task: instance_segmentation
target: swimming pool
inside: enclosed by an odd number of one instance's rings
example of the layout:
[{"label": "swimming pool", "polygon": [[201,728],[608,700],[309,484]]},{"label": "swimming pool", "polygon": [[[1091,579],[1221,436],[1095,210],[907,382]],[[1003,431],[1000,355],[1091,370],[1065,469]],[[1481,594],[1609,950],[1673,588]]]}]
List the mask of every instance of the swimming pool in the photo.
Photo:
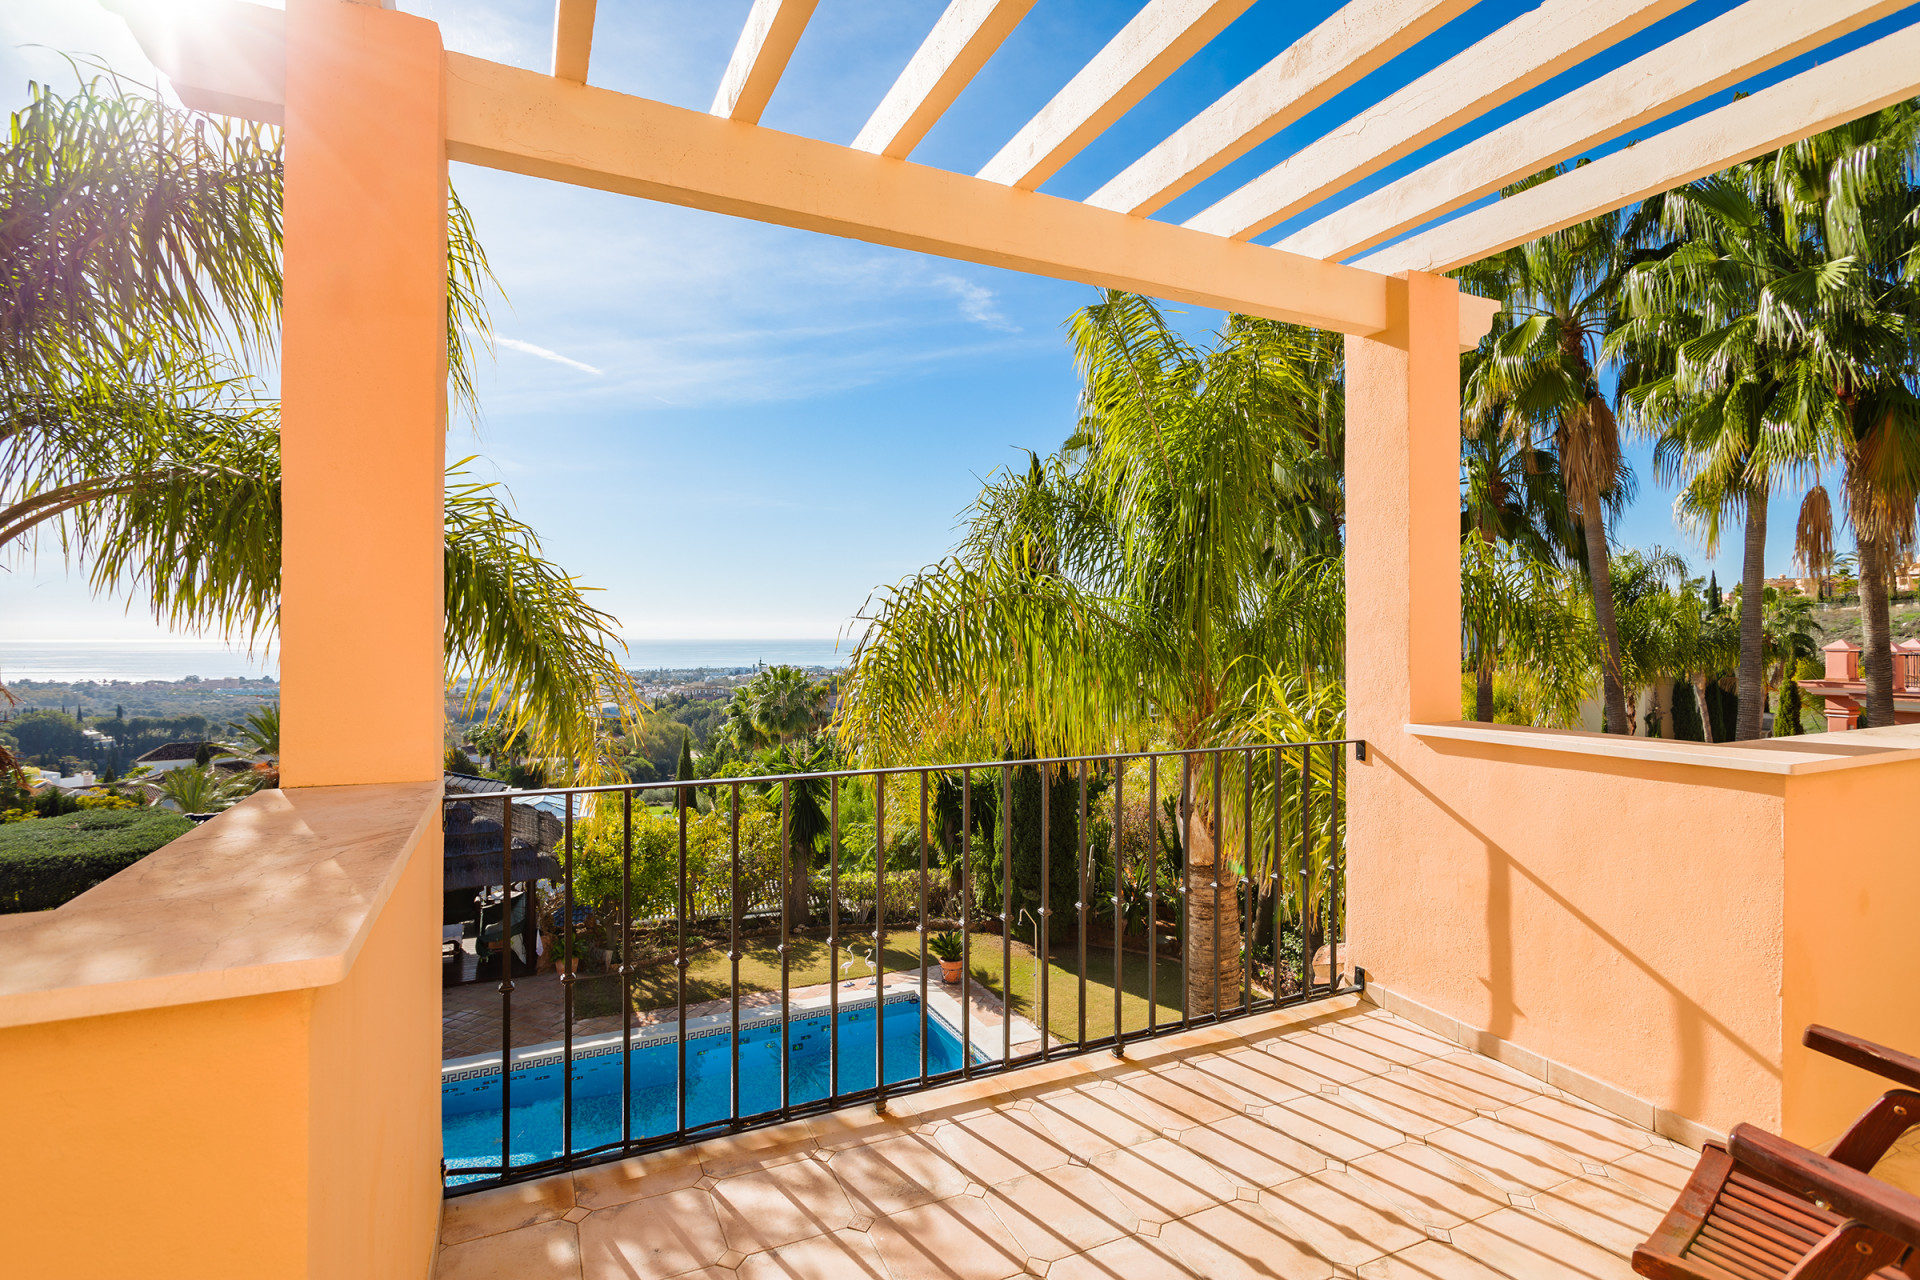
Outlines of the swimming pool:
[{"label": "swimming pool", "polygon": [[[442,1079],[443,1148],[451,1184],[474,1181],[485,1175],[459,1176],[457,1169],[498,1165],[501,1139],[500,1076],[497,1068],[480,1072],[451,1071]],[[511,1094],[511,1164],[522,1166],[562,1155],[562,1063],[557,1053],[513,1068]],[[621,1139],[622,1051],[617,1043],[576,1054],[573,1066],[573,1150],[587,1150]],[[635,1045],[632,1054],[632,1135],[637,1139],[671,1133],[677,1126],[678,1038],[671,1035]],[[731,1115],[731,1030],[724,1028],[687,1038],[687,1113],[689,1128],[724,1120]],[[747,1116],[780,1106],[780,1023],[776,1016],[743,1025],[740,1036],[740,1111]],[[828,1098],[831,1057],[830,1017],[824,1012],[790,1020],[790,1102],[800,1104]],[[842,1094],[872,1087],[875,1075],[875,1009],[870,1001],[839,1013],[839,1089]],[[884,1058],[888,1083],[917,1079],[920,1071],[920,1002],[916,996],[888,998],[884,1018]],[[927,1017],[929,1074],[957,1070],[963,1062],[960,1036],[931,1009]]]}]

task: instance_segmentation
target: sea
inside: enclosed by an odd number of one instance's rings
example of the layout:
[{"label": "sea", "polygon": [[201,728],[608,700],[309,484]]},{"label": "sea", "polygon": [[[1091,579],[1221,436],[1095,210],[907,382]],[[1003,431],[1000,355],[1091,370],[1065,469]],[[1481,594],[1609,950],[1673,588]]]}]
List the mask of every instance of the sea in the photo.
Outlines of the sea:
[{"label": "sea", "polygon": [[[33,642],[0,641],[0,684],[34,681],[70,683],[123,681],[132,682],[278,677],[278,650],[247,650],[210,640],[157,640]],[[844,666],[852,643],[826,639],[748,639],[629,640],[623,664],[633,671],[744,668],[758,664],[834,668]]]}]

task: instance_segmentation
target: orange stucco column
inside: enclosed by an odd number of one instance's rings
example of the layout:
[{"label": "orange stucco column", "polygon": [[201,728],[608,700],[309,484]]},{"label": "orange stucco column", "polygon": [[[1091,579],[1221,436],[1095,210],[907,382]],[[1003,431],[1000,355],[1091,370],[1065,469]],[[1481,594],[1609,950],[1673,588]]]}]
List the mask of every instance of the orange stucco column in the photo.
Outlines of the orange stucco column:
[{"label": "orange stucco column", "polygon": [[414,16],[337,0],[289,0],[285,125],[285,277],[282,344],[284,544],[281,624],[282,776],[288,787],[427,780],[439,777],[443,736],[443,496],[446,353],[444,58],[437,26]]},{"label": "orange stucco column", "polygon": [[[1347,670],[1349,733],[1356,737],[1388,740],[1411,722],[1454,720],[1459,716],[1459,309],[1457,285],[1451,279],[1415,273],[1389,284],[1389,331],[1374,338],[1347,338]],[[1354,786],[1364,786],[1364,767],[1355,773]]]}]

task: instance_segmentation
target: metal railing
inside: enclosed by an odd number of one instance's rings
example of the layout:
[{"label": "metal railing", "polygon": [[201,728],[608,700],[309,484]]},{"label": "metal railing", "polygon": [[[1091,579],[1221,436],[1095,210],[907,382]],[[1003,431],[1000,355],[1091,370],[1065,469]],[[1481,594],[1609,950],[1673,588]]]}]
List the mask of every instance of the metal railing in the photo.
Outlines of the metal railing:
[{"label": "metal railing", "polygon": [[[446,1193],[454,1195],[864,1102],[884,1111],[888,1097],[1103,1049],[1122,1057],[1129,1043],[1351,991],[1339,952],[1344,932],[1344,757],[1365,758],[1365,742],[1342,740],[489,793],[500,805],[499,1051],[443,1066]],[[562,878],[534,900],[560,959],[560,1040],[514,1045],[514,802],[557,797],[564,813],[556,855]],[[689,1006],[689,969],[701,944],[725,943],[725,997]],[[612,986],[620,1030],[575,1035],[583,982]],[[769,981],[743,992],[742,965],[755,934],[779,961],[778,1001]],[[962,957],[954,992],[932,974],[929,945],[938,930],[957,933]],[[795,996],[794,954],[825,942],[826,980]],[[1112,1029],[1089,1032],[1089,982],[1111,981]],[[608,942],[606,974],[580,974],[581,935],[589,929]],[[887,968],[890,924],[918,964]],[[635,1009],[664,976],[674,998],[654,1009]],[[1078,991],[1071,1023],[1054,1006],[1057,983]],[[889,841],[890,806],[910,807]],[[1168,1002],[1162,970],[1178,984],[1178,1006]],[[824,925],[800,920],[822,904]],[[870,975],[844,976],[863,960]]]}]

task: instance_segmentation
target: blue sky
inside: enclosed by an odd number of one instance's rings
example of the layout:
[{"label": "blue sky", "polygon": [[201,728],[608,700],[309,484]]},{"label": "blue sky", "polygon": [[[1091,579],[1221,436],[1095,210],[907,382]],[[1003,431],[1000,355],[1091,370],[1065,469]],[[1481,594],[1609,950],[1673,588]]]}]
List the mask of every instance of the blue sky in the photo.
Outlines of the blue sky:
[{"label": "blue sky", "polygon": [[[449,435],[449,458],[478,454],[481,474],[503,481],[554,559],[595,587],[630,637],[797,637],[841,634],[872,591],[938,558],[953,542],[956,517],[988,471],[1055,448],[1071,431],[1076,385],[1061,322],[1094,295],[1088,288],[455,165],[452,179],[472,211],[509,301],[495,305],[498,358],[482,376],[483,422]],[[968,172],[978,169],[1139,8],[1139,0],[1042,0],[912,157],[917,162]],[[762,123],[775,129],[849,142],[937,17],[944,0],[823,0]],[[703,110],[710,102],[751,0],[619,0],[601,5],[591,79],[597,84]],[[1248,14],[1053,178],[1045,191],[1083,197],[1333,10],[1331,1],[1258,0]],[[153,74],[121,26],[92,0],[38,0],[0,7],[0,106],[19,106],[29,77],[71,82],[50,48],[97,55],[136,76]],[[1532,6],[1488,0],[1156,216],[1183,219],[1364,107]],[[158,637],[139,602],[93,600],[53,553],[0,575],[0,642]],[[449,48],[545,70],[553,0],[402,0],[401,7],[440,21]],[[1734,547],[1713,560],[1671,519],[1671,492],[1655,481],[1645,447],[1633,446],[1639,495],[1617,530],[1621,543],[1677,548],[1697,567],[1737,577]],[[1634,39],[1485,116],[1453,141],[1487,130],[1731,7],[1727,0],[1701,0]],[[1785,571],[1796,493],[1776,499],[1769,568]],[[1350,190],[1358,196],[1448,149],[1445,139]],[[1270,242],[1337,206],[1337,199],[1261,237]],[[1912,19],[1895,17],[1826,50],[1850,47]],[[1189,312],[1182,323],[1200,332],[1220,322],[1217,313]],[[1807,56],[1743,87],[1756,88],[1809,65]]]}]

